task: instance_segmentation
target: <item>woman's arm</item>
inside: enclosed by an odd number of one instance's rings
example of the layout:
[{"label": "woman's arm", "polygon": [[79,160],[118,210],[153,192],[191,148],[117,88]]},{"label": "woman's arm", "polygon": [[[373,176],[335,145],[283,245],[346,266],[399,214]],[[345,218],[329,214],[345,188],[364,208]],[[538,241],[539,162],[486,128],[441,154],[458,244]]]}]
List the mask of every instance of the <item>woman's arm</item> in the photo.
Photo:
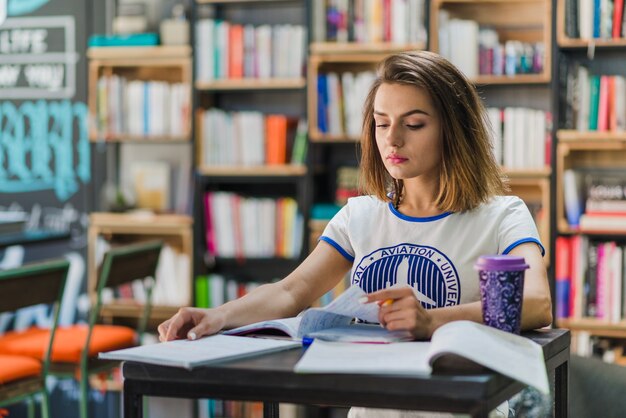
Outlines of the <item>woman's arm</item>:
[{"label": "woman's arm", "polygon": [[552,304],[550,291],[545,264],[538,246],[532,243],[525,243],[514,248],[510,254],[523,257],[530,268],[525,271],[522,314],[521,329],[526,330],[535,329],[550,325],[552,322]]},{"label": "woman's arm", "polygon": [[279,282],[261,285],[243,297],[212,309],[183,307],[171,318],[159,325],[158,329],[161,342],[181,338],[194,339],[204,335],[213,334],[223,329],[232,328],[264,320],[295,316],[336,285],[351,267],[351,263],[329,244],[321,241],[307,258],[290,274]]},{"label": "woman's arm", "polygon": [[[480,301],[448,307],[426,310],[421,305],[414,295],[412,289],[406,287],[402,288],[391,288],[372,293],[368,297],[368,302],[383,302],[392,298],[393,303],[386,306],[381,306],[379,317],[381,323],[391,330],[409,330],[415,338],[430,338],[435,330],[446,323],[456,320],[469,320],[482,323],[482,309]],[[550,293],[545,266],[538,246],[533,243],[525,243],[514,248],[510,254],[523,257],[530,268],[525,271],[522,316],[521,326],[522,330],[534,329],[549,325],[552,321],[552,309]]]}]

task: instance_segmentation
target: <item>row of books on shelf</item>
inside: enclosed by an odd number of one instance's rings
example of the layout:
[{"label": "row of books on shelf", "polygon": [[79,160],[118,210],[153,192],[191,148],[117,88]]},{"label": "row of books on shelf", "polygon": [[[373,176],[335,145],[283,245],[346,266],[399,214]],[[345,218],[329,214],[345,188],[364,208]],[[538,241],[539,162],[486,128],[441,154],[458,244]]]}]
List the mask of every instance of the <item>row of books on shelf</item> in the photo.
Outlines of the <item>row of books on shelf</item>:
[{"label": "row of books on shelf", "polygon": [[129,135],[142,137],[159,136],[185,136],[189,134],[190,86],[185,83],[170,83],[159,81],[128,80],[115,74],[110,76],[103,76],[98,79],[97,94],[97,129],[99,134],[104,136]]},{"label": "row of books on shelf", "polygon": [[563,184],[566,220],[570,226],[585,231],[614,232],[626,232],[626,170],[586,170],[566,169],[564,173]]},{"label": "row of books on shelf", "polygon": [[258,282],[249,281],[247,282],[239,281],[233,278],[227,278],[219,274],[209,274],[196,277],[195,282],[195,299],[194,303],[196,307],[205,308],[212,308],[217,307],[225,303],[242,297],[260,285]]},{"label": "row of books on shelf", "polygon": [[[191,276],[191,261],[187,255],[178,252],[166,243],[161,251],[152,290],[152,305],[177,307],[182,306],[188,306],[191,300],[191,284],[189,280]],[[131,283],[112,288],[105,289],[102,294],[102,302],[106,304],[120,299],[142,304],[147,301],[146,286],[150,285],[142,280],[136,280]],[[111,244],[100,236],[95,245],[96,257],[100,264],[104,252],[111,248]]]},{"label": "row of books on shelf", "polygon": [[626,127],[626,77],[619,75],[607,75],[591,74],[588,68],[577,63],[569,68],[564,88],[567,90],[564,129],[576,129],[580,131],[624,131]]},{"label": "row of books on shelf", "polygon": [[[263,418],[263,402],[253,402],[215,399],[202,399],[198,401],[198,418]],[[296,418],[305,416],[304,406],[300,405],[280,403],[278,407],[279,416],[283,418]]]},{"label": "row of books on shelf", "polygon": [[190,203],[191,190],[190,186],[191,168],[184,164],[173,164],[167,161],[153,160],[133,160],[122,171],[122,185],[116,192],[117,196],[110,197],[124,202],[125,209],[146,209],[158,213],[166,213],[170,212],[181,213],[187,213]]},{"label": "row of books on shelf", "polygon": [[625,251],[626,243],[613,241],[591,240],[585,236],[559,236],[555,243],[556,257],[555,273],[556,281],[556,308],[557,318],[580,318],[589,317],[615,323],[626,318],[626,287],[623,282],[626,275]]},{"label": "row of books on shelf", "polygon": [[361,194],[359,188],[359,171],[358,167],[350,166],[342,166],[337,169],[336,176],[335,205],[342,206],[346,204],[349,198],[358,196]]},{"label": "row of books on shelf", "polygon": [[496,159],[502,166],[511,169],[540,169],[550,165],[550,155],[552,118],[550,112],[520,107],[508,107],[506,108],[488,108],[487,112],[492,128],[492,135],[493,147]]},{"label": "row of books on shelf", "polygon": [[198,401],[198,418],[263,418],[263,402],[254,402],[227,400],[214,399],[203,399]]},{"label": "row of books on shelf", "polygon": [[299,211],[297,202],[291,197],[268,198],[262,197],[248,197],[230,192],[206,192],[204,196],[205,222],[205,234],[208,253],[217,257],[238,258],[270,258],[274,257],[291,259],[299,257],[301,251],[304,231],[303,216]]},{"label": "row of books on shelf", "polygon": [[231,112],[213,108],[205,111],[200,110],[198,114],[199,138],[201,142],[202,154],[201,158],[202,164],[209,166],[230,165],[255,166],[262,165],[275,165],[288,164],[301,165],[305,162],[307,147],[307,127],[306,120],[294,118],[280,114],[266,114],[256,111],[249,111]]},{"label": "row of books on shelf", "polygon": [[576,331],[572,336],[572,340],[571,349],[572,353],[580,356],[597,358],[607,363],[616,364],[626,366],[626,358],[625,353],[624,340],[614,338],[610,338],[592,335],[587,332]]},{"label": "row of books on shelf", "polygon": [[366,43],[389,42],[399,44],[411,44],[426,41],[427,35],[425,25],[425,0],[389,0],[385,1],[351,0],[330,0],[328,1],[315,1],[312,6],[313,18],[313,31],[312,38],[314,42],[349,42]]},{"label": "row of books on shelf", "polygon": [[[194,306],[204,308],[212,308],[217,307],[225,303],[242,297],[260,285],[260,282],[250,281],[241,281],[231,277],[228,278],[220,274],[213,273],[196,277],[195,282],[195,295]],[[334,288],[324,294],[319,300],[314,303],[315,306],[326,306],[346,290],[349,286],[349,277],[346,276],[343,280],[338,283]]]},{"label": "row of books on shelf", "polygon": [[362,109],[368,92],[376,77],[373,71],[363,71],[358,73],[346,72],[341,73],[331,72],[318,75],[317,82],[318,107],[317,112],[318,118],[318,130],[322,133],[334,135],[346,135],[355,137],[361,134],[363,116]]},{"label": "row of books on shelf", "polygon": [[301,25],[284,24],[280,25],[269,25],[265,24],[256,26],[250,24],[242,25],[218,19],[201,19],[196,24],[196,81],[210,81],[224,79],[256,78],[260,79],[275,78],[293,78],[302,77],[306,52],[306,40],[307,36],[305,27]]},{"label": "row of books on shelf", "polygon": [[626,28],[624,12],[624,0],[565,0],[565,27],[566,35],[571,38],[592,39],[617,39],[626,37]]},{"label": "row of books on shelf", "polygon": [[439,16],[439,53],[450,60],[454,64],[469,78],[473,78],[479,75],[504,75],[513,76],[519,74],[537,74],[543,72],[545,57],[545,46],[542,41],[533,43],[511,40],[501,43],[497,32],[491,28],[479,26],[476,21],[463,19],[451,18],[448,11],[441,10]]}]

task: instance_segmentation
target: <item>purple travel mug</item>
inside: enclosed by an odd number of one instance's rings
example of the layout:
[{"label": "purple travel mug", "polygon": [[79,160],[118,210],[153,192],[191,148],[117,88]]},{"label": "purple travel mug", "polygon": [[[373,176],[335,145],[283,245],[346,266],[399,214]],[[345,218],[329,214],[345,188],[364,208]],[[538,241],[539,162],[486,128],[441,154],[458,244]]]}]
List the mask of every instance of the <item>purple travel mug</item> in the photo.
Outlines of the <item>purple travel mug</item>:
[{"label": "purple travel mug", "polygon": [[486,255],[478,258],[475,267],[478,271],[484,324],[505,331],[520,334],[522,303],[525,270],[529,268],[523,257],[507,255]]}]

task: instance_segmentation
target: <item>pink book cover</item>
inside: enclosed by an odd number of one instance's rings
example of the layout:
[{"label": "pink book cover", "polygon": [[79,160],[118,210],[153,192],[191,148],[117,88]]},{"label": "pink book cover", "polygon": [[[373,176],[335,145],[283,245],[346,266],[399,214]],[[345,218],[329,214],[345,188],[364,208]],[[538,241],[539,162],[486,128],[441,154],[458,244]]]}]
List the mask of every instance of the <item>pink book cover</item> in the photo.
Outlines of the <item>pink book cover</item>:
[{"label": "pink book cover", "polygon": [[598,110],[598,116],[597,131],[607,131],[609,124],[609,76],[603,75],[600,79],[599,105]]},{"label": "pink book cover", "polygon": [[392,22],[391,21],[391,6],[392,8],[391,0],[383,0],[383,40],[388,42],[392,40],[391,29]]},{"label": "pink book cover", "polygon": [[230,209],[232,214],[232,218],[234,234],[235,253],[235,257],[239,260],[243,260],[245,257],[243,247],[244,249],[243,240],[245,238],[243,235],[241,225],[242,225],[241,214],[241,210],[242,200],[241,196],[233,193],[230,197]]},{"label": "pink book cover", "polygon": [[615,0],[614,3],[613,16],[612,37],[617,39],[621,37],[623,18],[624,0]]},{"label": "pink book cover", "polygon": [[581,304],[581,298],[578,294],[579,290],[578,286],[580,282],[580,275],[579,266],[581,254],[580,248],[581,246],[581,237],[578,235],[573,235],[570,240],[570,257],[569,257],[571,277],[570,302],[569,304],[570,312],[569,316],[573,318],[580,318],[582,309]]},{"label": "pink book cover", "polygon": [[608,106],[608,129],[611,131],[615,131],[617,128],[617,116],[615,106],[615,76],[609,76],[608,83],[608,100],[607,98]]},{"label": "pink book cover", "polygon": [[607,261],[605,243],[600,243],[597,248],[597,262],[596,285],[596,317],[600,319],[605,319],[607,316],[606,304],[607,300],[607,290],[608,281],[606,275],[607,271],[606,264]]},{"label": "pink book cover", "polygon": [[213,227],[211,218],[212,214],[211,208],[212,194],[211,192],[206,192],[204,195],[204,199],[205,237],[207,249],[207,254],[215,255],[215,232]]}]

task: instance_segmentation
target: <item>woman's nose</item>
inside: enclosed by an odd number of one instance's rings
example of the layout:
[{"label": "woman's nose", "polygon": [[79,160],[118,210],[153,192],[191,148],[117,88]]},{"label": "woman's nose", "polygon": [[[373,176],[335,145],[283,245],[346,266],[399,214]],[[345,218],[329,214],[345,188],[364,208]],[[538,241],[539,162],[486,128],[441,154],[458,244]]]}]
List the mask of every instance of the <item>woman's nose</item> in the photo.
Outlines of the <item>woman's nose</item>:
[{"label": "woman's nose", "polygon": [[386,139],[385,137],[387,143],[392,146],[398,146],[398,147],[402,145],[402,136],[399,127],[395,124],[390,124],[388,129],[387,130],[386,135]]}]

